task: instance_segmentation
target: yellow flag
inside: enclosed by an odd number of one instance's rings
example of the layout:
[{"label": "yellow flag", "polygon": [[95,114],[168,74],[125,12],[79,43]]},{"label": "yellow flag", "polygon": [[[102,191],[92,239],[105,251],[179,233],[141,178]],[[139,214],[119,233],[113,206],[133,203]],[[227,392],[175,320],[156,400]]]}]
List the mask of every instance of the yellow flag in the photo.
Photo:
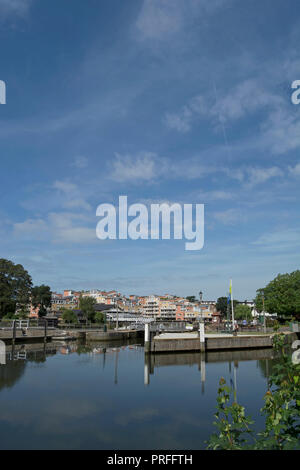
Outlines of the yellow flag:
[{"label": "yellow flag", "polygon": [[231,295],[232,293],[232,280],[230,280],[230,284],[229,291]]}]

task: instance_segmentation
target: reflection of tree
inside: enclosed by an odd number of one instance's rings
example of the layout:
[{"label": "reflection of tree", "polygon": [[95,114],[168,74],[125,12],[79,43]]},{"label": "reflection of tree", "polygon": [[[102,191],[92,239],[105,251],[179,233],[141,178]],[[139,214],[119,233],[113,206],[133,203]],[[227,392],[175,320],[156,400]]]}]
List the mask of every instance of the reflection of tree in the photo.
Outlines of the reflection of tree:
[{"label": "reflection of tree", "polygon": [[0,390],[7,387],[8,388],[12,387],[22,376],[24,373],[26,365],[26,363],[22,361],[10,361],[5,365],[0,366]]},{"label": "reflection of tree", "polygon": [[271,376],[273,374],[274,370],[274,366],[278,363],[278,359],[267,359],[265,360],[259,360],[258,363],[259,368],[263,376],[263,377],[267,378]]},{"label": "reflection of tree", "polygon": [[76,352],[78,355],[92,352],[93,348],[89,346],[83,345],[79,345],[77,348]]},{"label": "reflection of tree", "polygon": [[[265,359],[259,360],[257,361],[259,369],[260,369],[262,374],[265,378],[270,377],[273,373],[274,375],[274,366],[280,362],[281,355],[279,352],[272,350],[272,359]],[[286,353],[290,352],[290,348],[286,347],[285,349]]]},{"label": "reflection of tree", "polygon": [[[46,362],[46,356],[44,351],[39,351],[37,352],[28,354],[27,357],[27,361],[30,362],[38,363],[42,363]],[[49,356],[49,354],[46,355]]]}]

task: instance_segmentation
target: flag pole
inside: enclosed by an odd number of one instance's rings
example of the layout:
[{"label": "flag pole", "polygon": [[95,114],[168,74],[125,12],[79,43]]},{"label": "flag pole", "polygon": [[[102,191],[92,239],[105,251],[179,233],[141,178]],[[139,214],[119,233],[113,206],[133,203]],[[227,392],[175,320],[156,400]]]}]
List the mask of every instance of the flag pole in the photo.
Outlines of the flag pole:
[{"label": "flag pole", "polygon": [[232,287],[232,280],[230,280],[230,288],[231,298],[231,302],[232,318],[232,331],[234,328],[234,311],[233,302]]}]

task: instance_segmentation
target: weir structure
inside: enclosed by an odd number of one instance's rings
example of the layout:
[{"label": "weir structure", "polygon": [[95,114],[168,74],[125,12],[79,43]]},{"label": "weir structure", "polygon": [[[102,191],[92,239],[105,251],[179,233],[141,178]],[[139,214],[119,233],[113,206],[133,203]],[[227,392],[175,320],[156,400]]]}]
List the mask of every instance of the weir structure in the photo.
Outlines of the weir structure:
[{"label": "weir structure", "polygon": [[[223,333],[215,334],[205,333],[204,322],[200,322],[198,332],[164,333],[158,334],[150,330],[150,325],[145,325],[144,337],[146,354],[153,353],[161,353],[197,351],[201,352],[210,351],[216,351],[237,350],[248,349],[273,348],[273,339],[274,333],[258,334],[242,334],[238,335]],[[285,344],[291,344],[298,339],[299,333],[286,331],[285,333]]]}]

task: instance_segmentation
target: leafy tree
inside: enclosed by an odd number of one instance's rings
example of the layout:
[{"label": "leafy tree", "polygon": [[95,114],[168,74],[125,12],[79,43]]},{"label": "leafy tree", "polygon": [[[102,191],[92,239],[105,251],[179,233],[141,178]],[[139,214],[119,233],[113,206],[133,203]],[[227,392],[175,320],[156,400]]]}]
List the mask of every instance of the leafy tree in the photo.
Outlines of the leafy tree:
[{"label": "leafy tree", "polygon": [[65,323],[74,323],[72,324],[78,323],[78,319],[74,311],[70,309],[62,309],[62,318]]},{"label": "leafy tree", "polygon": [[280,274],[265,287],[257,290],[257,295],[255,301],[257,311],[262,312],[263,310],[263,296],[264,298],[264,309],[269,313],[274,314],[276,313],[280,316],[293,316],[300,317],[300,269],[289,274]]},{"label": "leafy tree", "polygon": [[39,307],[39,315],[40,317],[45,316],[47,312],[47,308],[51,306],[51,290],[49,286],[43,285],[39,285],[41,286],[36,286],[32,288],[31,295],[31,299],[33,307],[35,308]]},{"label": "leafy tree", "polygon": [[1,319],[6,313],[15,312],[16,308],[23,311],[27,307],[30,301],[30,293],[32,285],[31,277],[21,264],[15,264],[11,261],[4,259],[0,259],[0,315]]},{"label": "leafy tree", "polygon": [[194,296],[189,296],[185,298],[190,302],[193,303],[196,301],[196,297]]},{"label": "leafy tree", "polygon": [[96,323],[104,323],[105,321],[105,315],[101,312],[96,312],[94,319]]},{"label": "leafy tree", "polygon": [[86,321],[94,321],[95,315],[95,311],[94,307],[96,303],[96,300],[92,297],[84,297],[80,296],[79,301],[79,307],[82,311],[84,316],[86,319]]},{"label": "leafy tree", "polygon": [[8,320],[15,319],[16,315],[12,312],[9,312],[3,316],[2,319],[4,320]]},{"label": "leafy tree", "polygon": [[239,304],[235,307],[234,312],[235,319],[239,320],[240,319],[251,320],[252,317],[251,312],[251,308],[247,305],[241,304]]},{"label": "leafy tree", "polygon": [[[216,307],[217,311],[221,313],[222,315],[226,317],[227,316],[228,304],[228,297],[219,297],[217,300]],[[234,300],[233,301],[234,310],[239,301]],[[231,313],[231,302],[229,306]]]}]

